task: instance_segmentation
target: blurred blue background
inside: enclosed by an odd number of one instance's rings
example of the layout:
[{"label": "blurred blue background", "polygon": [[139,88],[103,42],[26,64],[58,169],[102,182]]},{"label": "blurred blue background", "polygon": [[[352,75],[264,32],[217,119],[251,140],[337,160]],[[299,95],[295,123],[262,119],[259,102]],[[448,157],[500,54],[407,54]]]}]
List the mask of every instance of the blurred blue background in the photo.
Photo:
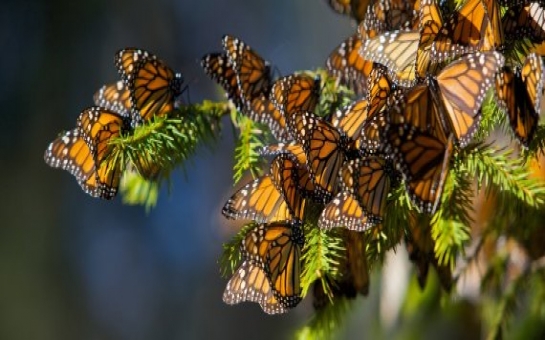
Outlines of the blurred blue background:
[{"label": "blurred blue background", "polygon": [[198,62],[205,53],[221,50],[221,36],[227,32],[241,38],[284,74],[299,70],[321,68],[331,50],[354,31],[350,21],[332,12],[325,1],[315,0],[283,1],[201,0],[156,1],[100,0],[76,2],[64,0],[5,1],[0,2],[0,100],[2,111],[0,142],[2,194],[0,240],[0,339],[113,339],[286,338],[309,318],[312,308],[307,301],[286,316],[270,317],[262,313],[257,305],[247,304],[231,307],[220,301],[226,280],[220,277],[218,261],[224,242],[236,231],[220,214],[222,205],[233,192],[232,181],[233,135],[226,119],[222,135],[214,150],[202,148],[184,170],[173,173],[170,189],[163,187],[157,207],[147,215],[143,208],[121,205],[119,197],[112,202],[99,201],[85,194],[67,172],[49,168],[43,161],[43,151],[59,132],[73,127],[80,111],[92,103],[92,95],[101,85],[118,80],[113,61],[114,52],[123,47],[135,46],[151,50],[186,78],[192,102],[224,98],[216,86],[202,71]]}]

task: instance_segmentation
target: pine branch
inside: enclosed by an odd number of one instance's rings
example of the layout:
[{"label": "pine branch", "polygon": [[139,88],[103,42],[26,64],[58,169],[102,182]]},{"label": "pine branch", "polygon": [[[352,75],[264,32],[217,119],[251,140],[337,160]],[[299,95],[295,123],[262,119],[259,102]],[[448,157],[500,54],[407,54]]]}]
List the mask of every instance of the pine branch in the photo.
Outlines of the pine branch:
[{"label": "pine branch", "polygon": [[[472,147],[468,146],[461,154],[462,165],[460,163],[460,169],[470,174],[475,174],[479,188],[483,186],[490,188],[495,187],[498,193],[510,193],[509,198],[501,205],[505,206],[514,204],[508,200],[512,197],[518,205],[527,205],[534,208],[542,206],[545,200],[545,186],[535,179],[531,177],[527,168],[522,158],[513,156],[513,151],[505,149],[501,150],[496,150],[489,145],[481,144],[477,144]],[[501,197],[507,198],[506,195],[498,195]]]},{"label": "pine branch", "polygon": [[242,255],[240,251],[243,241],[248,231],[256,226],[256,223],[250,222],[244,226],[238,231],[236,235],[232,237],[230,241],[223,244],[223,250],[222,255],[219,261],[221,276],[226,277],[234,273],[242,259]]},{"label": "pine branch", "polygon": [[263,160],[260,154],[260,150],[263,148],[264,144],[260,137],[263,133],[251,119],[243,115],[239,115],[237,118],[237,125],[240,130],[240,134],[235,151],[235,161],[233,178],[235,183],[239,182],[247,170],[249,170],[254,178],[258,176],[262,172],[263,166]]},{"label": "pine branch", "polygon": [[126,179],[121,182],[120,192],[124,195],[123,201],[130,204],[144,204],[147,210],[155,206],[158,196],[158,187],[163,178],[167,178],[171,171],[178,165],[183,165],[195,153],[198,146],[202,144],[209,145],[215,140],[220,130],[219,118],[229,112],[226,103],[213,103],[205,100],[203,103],[180,107],[167,117],[155,117],[149,122],[136,128],[129,133],[113,139],[109,143],[111,149],[103,161],[112,167],[107,171],[115,171],[113,166],[120,166],[121,172],[137,171],[141,176],[125,175]]},{"label": "pine branch", "polygon": [[322,86],[321,91],[320,100],[315,112],[318,116],[325,117],[333,113],[354,101],[354,91],[345,86],[338,84],[338,80],[336,77],[332,77],[325,69],[318,69],[315,73],[308,73],[314,77],[320,77]]},{"label": "pine branch", "polygon": [[314,224],[305,223],[305,244],[302,258],[303,266],[303,270],[301,274],[302,297],[306,296],[311,288],[313,283],[317,280],[321,280],[326,295],[331,295],[331,289],[329,285],[328,277],[334,279],[339,275],[338,268],[339,260],[344,254],[345,250],[343,246],[343,241],[336,229],[329,231],[325,231],[319,228]]},{"label": "pine branch", "polygon": [[470,238],[470,232],[469,227],[471,220],[469,213],[472,209],[472,204],[471,200],[473,194],[469,175],[462,170],[458,171],[451,171],[447,178],[442,196],[440,209],[436,213],[432,220],[432,224],[431,235],[435,243],[434,251],[440,265],[448,265],[453,269],[459,252]]},{"label": "pine branch", "polygon": [[487,339],[492,340],[500,338],[503,333],[503,329],[507,327],[507,325],[512,317],[518,302],[518,300],[521,296],[522,292],[526,291],[529,281],[529,277],[532,272],[530,265],[527,270],[513,280],[501,294],[499,303],[496,307],[492,322]]},{"label": "pine branch", "polygon": [[486,139],[495,129],[499,128],[506,135],[512,136],[513,134],[509,125],[508,122],[506,113],[497,104],[497,98],[492,87],[488,92],[481,109],[482,113],[482,119],[474,139],[481,141]]},{"label": "pine branch", "polygon": [[378,265],[383,263],[386,253],[391,249],[395,248],[401,241],[408,227],[410,210],[413,209],[410,200],[404,187],[399,186],[391,192],[389,196],[383,223],[366,233],[366,241],[367,247],[366,251],[370,269],[376,264]]},{"label": "pine branch", "polygon": [[122,201],[124,204],[135,205],[143,205],[147,213],[156,205],[158,199],[159,189],[159,182],[152,180],[148,180],[139,175],[136,171],[128,170],[124,172],[120,185],[120,189],[122,196]]},{"label": "pine branch", "polygon": [[334,300],[334,301],[323,308],[315,312],[310,321],[302,329],[297,332],[296,337],[298,339],[331,339],[335,332],[339,330],[346,319],[348,313],[351,309],[351,304],[349,300],[343,297]]},{"label": "pine branch", "polygon": [[521,65],[528,54],[530,50],[534,45],[529,38],[522,37],[519,39],[508,41],[509,45],[504,46],[503,52],[507,62],[507,64],[517,65]]}]

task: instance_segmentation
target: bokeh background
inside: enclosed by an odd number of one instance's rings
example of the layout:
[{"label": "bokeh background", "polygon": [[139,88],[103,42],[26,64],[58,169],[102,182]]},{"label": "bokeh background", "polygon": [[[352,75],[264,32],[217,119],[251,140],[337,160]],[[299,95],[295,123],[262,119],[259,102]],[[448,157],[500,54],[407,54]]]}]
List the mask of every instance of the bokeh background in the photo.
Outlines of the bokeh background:
[{"label": "bokeh background", "polygon": [[[43,151],[60,131],[73,127],[80,110],[92,104],[92,95],[101,85],[118,80],[113,61],[114,52],[123,47],[141,47],[154,52],[185,77],[191,102],[198,102],[204,99],[224,99],[218,88],[203,72],[198,62],[205,53],[221,50],[221,38],[226,32],[240,37],[274,65],[281,74],[322,67],[328,54],[355,29],[348,19],[335,14],[323,0],[176,0],[96,0],[90,1],[44,0],[4,1],[0,2],[0,101],[1,105],[0,142],[1,219],[0,234],[0,339],[237,339],[252,338],[269,339],[288,338],[311,317],[312,307],[308,300],[285,316],[268,317],[254,304],[226,306],[220,299],[227,279],[220,277],[218,261],[224,243],[235,231],[221,216],[221,207],[233,191],[232,176],[234,137],[228,120],[214,149],[202,148],[183,169],[172,174],[170,186],[163,185],[157,207],[147,214],[143,208],[122,205],[119,198],[111,202],[100,201],[85,194],[67,172],[49,168],[43,161]],[[378,298],[382,285],[375,279],[371,287],[371,298],[359,300],[344,329],[339,338],[388,337],[380,324]],[[444,319],[429,336],[439,335],[450,321]],[[402,265],[391,275],[408,272]]]}]

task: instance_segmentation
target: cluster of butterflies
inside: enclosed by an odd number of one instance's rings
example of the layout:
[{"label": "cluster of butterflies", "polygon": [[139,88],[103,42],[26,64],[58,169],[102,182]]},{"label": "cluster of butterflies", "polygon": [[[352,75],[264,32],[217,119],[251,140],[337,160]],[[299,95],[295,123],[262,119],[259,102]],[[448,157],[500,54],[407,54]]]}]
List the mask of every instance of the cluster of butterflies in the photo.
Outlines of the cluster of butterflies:
[{"label": "cluster of butterflies", "polygon": [[[94,197],[112,199],[116,195],[122,173],[127,164],[120,164],[118,159],[108,157],[112,149],[111,141],[119,136],[131,134],[135,127],[151,120],[155,117],[169,116],[174,111],[176,98],[182,91],[183,77],[169,68],[166,64],[151,53],[142,49],[128,48],[118,51],[115,55],[115,63],[122,80],[102,87],[94,95],[94,106],[85,109],[81,112],[74,129],[61,133],[46,149],[44,157],[46,163],[52,167],[66,170],[74,176],[84,191]],[[150,155],[143,154],[136,157],[137,161],[132,164],[143,177],[154,180],[162,169],[156,165]]]},{"label": "cluster of butterflies", "polygon": [[[366,289],[366,266],[362,261],[362,232],[379,227],[385,216],[388,194],[403,182],[413,204],[423,213],[433,214],[438,208],[455,150],[467,147],[478,129],[482,116],[481,107],[487,93],[492,89],[501,108],[506,112],[515,136],[525,147],[532,141],[538,124],[544,77],[542,55],[545,50],[545,2],[541,0],[468,0],[456,10],[449,10],[449,3],[439,4],[434,0],[328,0],[332,8],[358,20],[357,32],[332,52],[326,62],[327,70],[358,97],[353,103],[324,117],[315,113],[322,93],[322,79],[303,73],[273,79],[270,64],[240,39],[230,36],[223,37],[223,52],[206,55],[200,62],[206,73],[221,85],[237,110],[269,128],[278,143],[265,147],[262,154],[273,157],[268,173],[254,180],[235,193],[224,206],[223,213],[228,218],[254,221],[241,244],[242,263],[228,283],[223,298],[229,304],[250,301],[259,303],[264,311],[271,314],[287,312],[301,301],[301,258],[305,243],[306,213],[310,204],[321,208],[318,226],[323,229],[346,227],[347,252],[354,254],[345,263],[352,287],[363,293]],[[182,77],[148,51],[129,48],[115,54],[115,63],[122,80],[102,87],[94,96],[95,105],[82,111],[75,128],[59,135],[47,148],[44,159],[50,166],[66,170],[74,176],[84,191],[95,197],[110,199],[116,195],[121,175],[127,165],[109,156],[114,138],[132,134],[136,127],[158,117],[167,117],[175,111],[177,97],[182,91]],[[149,155],[140,155],[133,165],[145,178],[155,178],[161,170]]]},{"label": "cluster of butterflies", "polygon": [[[333,51],[326,62],[327,70],[342,84],[353,90],[357,99],[349,105],[324,117],[315,113],[322,91],[321,78],[302,73],[273,79],[270,64],[239,39],[228,35],[223,38],[223,52],[206,55],[201,63],[206,73],[223,87],[228,98],[242,114],[268,127],[278,143],[264,147],[263,155],[272,156],[269,172],[242,187],[224,204],[223,213],[229,219],[253,220],[255,224],[247,232],[241,245],[242,263],[228,283],[223,296],[225,303],[232,304],[247,301],[259,303],[264,311],[271,314],[286,312],[301,300],[301,255],[304,250],[306,219],[305,212],[310,204],[322,206],[317,226],[325,230],[341,226],[356,234],[379,227],[384,218],[388,196],[392,189],[403,183],[413,204],[424,214],[434,214],[438,209],[446,179],[456,151],[469,145],[479,127],[482,117],[481,107],[487,94],[493,92],[507,115],[516,138],[525,146],[531,142],[538,124],[544,77],[543,60],[536,52],[526,54],[522,62],[517,59],[516,47],[526,46],[538,51],[545,38],[545,12],[540,1],[514,0],[468,0],[454,12],[432,0],[395,0],[369,1],[329,0],[332,7],[359,20],[357,32]],[[428,252],[415,249],[412,257],[422,259],[426,271],[430,262]]]}]

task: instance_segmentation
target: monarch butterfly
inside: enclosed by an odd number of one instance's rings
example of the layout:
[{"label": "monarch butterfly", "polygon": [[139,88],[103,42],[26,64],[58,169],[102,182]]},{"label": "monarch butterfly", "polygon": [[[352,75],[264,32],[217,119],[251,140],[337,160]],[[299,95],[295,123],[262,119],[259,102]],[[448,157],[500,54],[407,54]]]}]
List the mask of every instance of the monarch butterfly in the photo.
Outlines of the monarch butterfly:
[{"label": "monarch butterfly", "polygon": [[[127,118],[122,116],[117,113],[98,107],[91,107],[84,110],[80,115],[76,126],[83,132],[84,138],[94,158],[97,169],[97,173],[96,180],[102,192],[101,197],[108,199],[112,198],[116,195],[121,173],[121,165],[116,159],[106,160],[113,147],[109,144],[112,139],[118,137],[122,133],[128,130],[130,124]],[[88,181],[88,184],[93,183]]]},{"label": "monarch butterfly", "polygon": [[299,188],[299,175],[297,167],[288,156],[281,154],[276,157],[271,164],[270,173],[260,177],[245,186],[232,196],[225,205],[223,209],[223,213],[227,218],[236,219],[250,219],[259,222],[264,222],[303,217],[306,204],[305,199],[300,195]]},{"label": "monarch butterfly", "polygon": [[527,3],[512,7],[507,11],[502,19],[503,28],[506,39],[517,40],[523,37],[530,39],[534,43],[542,43],[545,39],[545,11],[544,4],[537,2],[529,2]]},{"label": "monarch butterfly", "polygon": [[381,154],[385,151],[385,140],[383,134],[387,124],[387,109],[396,103],[398,97],[402,96],[404,92],[403,88],[395,88],[390,90],[390,93],[386,100],[385,104],[381,98],[381,101],[374,101],[379,104],[374,107],[369,108],[368,116],[363,125],[361,131],[359,138],[354,142],[355,146],[359,151],[362,156]]},{"label": "monarch butterfly", "polygon": [[366,99],[362,99],[352,103],[337,111],[331,118],[331,124],[336,128],[344,132],[349,138],[354,139],[358,138],[365,123],[368,117],[369,101]]},{"label": "monarch butterfly", "polygon": [[125,85],[123,81],[117,81],[116,83],[105,85],[98,90],[94,95],[93,99],[95,105],[117,113],[124,117],[130,117],[131,104],[130,97],[130,92]]},{"label": "monarch butterfly", "polygon": [[233,65],[233,63],[226,54],[212,53],[204,56],[201,60],[201,65],[207,74],[221,85],[226,93],[227,97],[239,111],[245,114],[256,122],[266,124],[275,138],[280,141],[286,141],[292,139],[288,129],[286,127],[286,122],[283,115],[272,103],[265,94],[261,93],[254,98],[248,98],[243,97],[239,88],[239,79]]},{"label": "monarch butterfly", "polygon": [[273,144],[263,147],[259,154],[266,156],[275,156],[281,154],[287,154],[291,155],[293,159],[295,159],[300,166],[305,166],[307,161],[306,155],[302,145],[296,142],[297,141],[293,141],[288,143],[281,143]]},{"label": "monarch butterfly", "polygon": [[150,52],[141,49],[127,48],[117,52],[115,56],[115,63],[122,78],[130,92],[132,126],[136,126],[150,120],[154,116],[165,116],[174,110],[174,100],[182,91],[183,79],[181,73],[176,73],[162,61]]},{"label": "monarch butterfly", "polygon": [[323,210],[319,223],[319,227],[328,229],[338,226],[345,226],[347,229],[355,231],[364,231],[382,222],[386,203],[386,199],[391,187],[391,183],[390,176],[393,176],[393,166],[381,158],[376,156],[372,156],[368,158],[351,160],[344,165],[341,171],[341,193],[336,196]]},{"label": "monarch butterfly", "polygon": [[261,152],[262,155],[267,155],[282,156],[282,158],[275,158],[273,162],[282,160],[287,170],[291,170],[292,176],[291,181],[295,182],[297,186],[297,191],[303,198],[312,198],[313,200],[320,201],[322,200],[322,196],[316,192],[314,184],[307,166],[307,158],[302,145],[295,142],[289,143],[280,143],[267,146]]},{"label": "monarch butterfly", "polygon": [[368,84],[369,85],[368,96],[369,105],[368,108],[368,114],[371,118],[376,112],[379,112],[386,103],[392,89],[392,84],[386,73],[387,72],[384,67],[377,65],[378,67],[374,68],[371,73]]},{"label": "monarch butterfly", "polygon": [[435,38],[435,36],[439,31],[443,25],[443,21],[440,8],[436,0],[421,0],[420,6],[419,29],[421,34],[420,47],[428,46],[432,43]]},{"label": "monarch butterfly", "polygon": [[274,296],[283,307],[287,309],[295,307],[301,300],[301,291],[300,282],[301,264],[300,262],[301,250],[304,245],[304,236],[301,224],[298,220],[287,220],[263,224],[259,224],[248,232],[243,240],[242,247],[242,253],[244,258],[260,266],[265,272],[270,281]]},{"label": "monarch butterfly", "polygon": [[[430,85],[420,84],[409,90],[401,91],[397,91],[396,98],[390,105],[396,108],[391,109],[396,113],[390,112],[389,118],[389,123],[396,124],[408,124],[417,128],[423,131],[428,131],[433,136],[440,140],[447,140],[450,131],[442,114],[440,103],[436,96],[431,93]],[[398,113],[402,110],[402,114]]]},{"label": "monarch butterfly", "polygon": [[447,130],[440,113],[440,104],[432,94],[432,90],[424,85],[419,85],[399,97],[397,104],[393,105],[388,114],[388,123],[383,135],[388,144],[387,154],[392,154],[394,162],[405,180],[406,188],[413,203],[421,210],[429,214],[434,213],[438,207],[450,165],[450,160],[453,148],[453,138]]},{"label": "monarch butterfly", "polygon": [[495,49],[499,49],[504,44],[504,40],[502,24],[501,10],[500,5],[497,0],[483,0],[487,12],[489,17],[489,24],[486,31],[485,40],[488,41],[489,46],[491,46]]},{"label": "monarch butterfly", "polygon": [[367,94],[367,80],[372,70],[375,66],[373,62],[364,59],[359,52],[362,45],[362,40],[357,35],[353,35],[344,41],[331,52],[326,62],[326,67],[331,74],[338,79],[340,83],[350,88],[358,95],[363,95]]},{"label": "monarch butterfly", "polygon": [[252,263],[251,261],[245,260],[241,264],[228,282],[223,295],[223,302],[231,305],[246,301],[259,303],[263,311],[269,314],[280,314],[285,313],[289,310],[283,306],[279,302],[274,295],[272,288],[266,273],[260,266]]},{"label": "monarch butterfly", "polygon": [[354,193],[363,208],[368,214],[372,216],[372,220],[380,223],[384,215],[386,204],[386,199],[390,189],[396,181],[396,175],[392,161],[379,156],[370,156],[349,161],[341,170],[341,185],[344,190],[348,190]]},{"label": "monarch butterfly", "polygon": [[416,79],[415,66],[416,68],[416,56],[420,39],[420,33],[417,31],[404,32],[400,31],[393,31],[391,32],[386,32],[366,41],[362,47],[361,53],[365,59],[373,61],[384,65],[389,71],[389,75],[395,82],[401,86],[410,87],[415,83]]},{"label": "monarch butterfly", "polygon": [[320,228],[328,230],[334,227],[339,227],[343,226],[349,230],[358,231],[364,231],[375,225],[377,221],[371,219],[362,208],[354,194],[348,191],[342,191],[326,205],[321,214],[318,224]]},{"label": "monarch butterfly", "polygon": [[280,142],[285,142],[293,139],[289,129],[284,115],[273,103],[268,97],[262,94],[246,103],[246,108],[243,112],[247,114],[253,121],[267,125],[273,136]]},{"label": "monarch butterfly", "polygon": [[289,125],[291,114],[300,111],[313,111],[317,104],[320,98],[321,80],[319,77],[314,78],[308,75],[302,74],[291,75],[280,78],[273,85],[271,92],[271,99],[276,108],[282,112],[288,121]]},{"label": "monarch butterfly", "polygon": [[381,33],[396,30],[410,30],[415,28],[418,24],[418,14],[415,9],[416,7],[417,1],[411,0],[389,0],[383,1],[375,0],[368,10],[365,18],[363,22],[367,30],[367,37],[371,38]]},{"label": "monarch butterfly", "polygon": [[371,0],[327,0],[331,8],[337,12],[341,14],[347,15],[353,17],[357,22],[361,22],[364,18],[368,7]]},{"label": "monarch butterfly", "polygon": [[362,40],[374,37],[383,31],[384,29],[381,22],[377,19],[376,15],[373,10],[368,9],[363,21],[358,24],[357,31],[357,37]]},{"label": "monarch butterfly", "polygon": [[418,49],[416,53],[416,62],[415,60],[417,78],[423,79],[430,73],[435,74],[438,66],[431,61],[431,45],[439,32],[443,24],[440,8],[435,0],[424,0],[421,2],[420,17],[420,27],[419,25],[420,39],[418,45]]},{"label": "monarch butterfly", "polygon": [[111,139],[116,137],[128,129],[128,122],[126,118],[115,112],[104,109],[100,107],[91,107],[82,111],[77,122],[77,126],[82,132],[85,140],[91,150],[95,155],[98,161],[104,160],[111,148],[108,144]]},{"label": "monarch butterfly", "polygon": [[105,199],[111,199],[116,195],[121,173],[120,163],[104,162],[110,150],[108,143],[110,139],[116,137],[128,127],[124,118],[118,114],[98,107],[91,107],[83,111],[78,119],[78,124],[76,128],[66,132],[54,140],[45,151],[44,158],[45,162],[52,167],[66,170],[74,176],[84,191],[94,197],[99,197]]},{"label": "monarch butterfly", "polygon": [[488,90],[493,84],[496,72],[504,65],[504,57],[498,52],[481,52],[465,55],[459,59],[451,63],[440,72],[435,79],[429,82],[431,87],[431,94],[440,96],[440,101],[450,124],[451,130],[462,147],[466,146],[470,141],[478,126],[481,118],[480,111],[481,105]]},{"label": "monarch butterfly", "polygon": [[291,210],[294,217],[301,219],[303,218],[305,206],[304,192],[308,189],[309,176],[306,168],[302,167],[298,164],[296,159],[294,159],[287,154],[280,154],[275,157],[271,163],[271,177],[277,188],[282,194]]},{"label": "monarch butterfly", "polygon": [[387,25],[386,30],[413,29],[418,23],[418,12],[416,11],[418,0],[392,0],[382,1],[376,0],[373,5],[374,12],[379,21],[386,25]]},{"label": "monarch butterfly", "polygon": [[538,123],[545,79],[543,61],[537,54],[533,53],[528,55],[521,69],[517,68],[513,69],[507,66],[503,67],[502,71],[496,75],[496,92],[501,104],[507,112],[511,126],[515,135],[523,145],[528,146],[535,133]]},{"label": "monarch butterfly", "polygon": [[241,40],[229,35],[224,35],[222,41],[224,49],[233,66],[232,66],[237,77],[238,86],[242,96],[247,100],[250,100],[261,94],[268,95],[272,81],[272,78],[269,63],[261,58],[260,56]]},{"label": "monarch butterfly", "polygon": [[[374,155],[383,153],[385,148],[384,139],[382,135],[387,123],[386,109],[389,105],[385,105],[382,110],[372,116],[368,117],[364,123],[359,139],[354,143],[356,148],[362,156]],[[397,91],[393,92],[397,94]]]},{"label": "monarch butterfly", "polygon": [[316,188],[316,192],[322,197],[324,202],[328,201],[337,190],[338,175],[340,167],[351,152],[352,144],[348,137],[327,122],[309,112],[299,112],[293,116],[295,130],[299,133],[295,136],[298,143],[302,145],[307,157],[307,165]]},{"label": "monarch butterfly", "polygon": [[222,210],[223,215],[230,219],[234,219],[253,220],[259,223],[289,219],[293,219],[293,213],[288,203],[284,198],[283,194],[277,187],[270,174],[266,174],[256,179],[239,190],[228,200]]},{"label": "monarch butterfly", "polygon": [[407,87],[412,86],[418,80],[417,76],[423,79],[426,75],[430,66],[429,51],[429,46],[434,39],[439,30],[442,25],[442,21],[439,8],[434,0],[424,0],[420,5],[420,18],[418,27],[418,31],[394,31],[386,32],[366,41],[362,48],[361,52],[364,58],[385,65],[389,71],[389,75],[396,84]]},{"label": "monarch butterfly", "polygon": [[66,132],[59,136],[50,144],[46,150],[44,157],[45,162],[50,166],[56,168],[60,168],[67,171],[74,176],[84,191],[94,197],[100,197],[102,194],[102,187],[97,186],[97,178],[96,164],[94,160],[89,147],[86,143],[79,129],[74,129]]},{"label": "monarch butterfly", "polygon": [[431,59],[436,62],[441,62],[447,59],[460,55],[477,51],[486,51],[494,49],[495,42],[488,41],[491,36],[489,33],[490,19],[485,6],[481,0],[469,0],[452,16],[448,22],[444,23],[431,45]]},{"label": "monarch butterfly", "polygon": [[204,56],[201,60],[201,65],[206,73],[214,80],[220,84],[225,91],[227,97],[239,111],[242,111],[244,107],[243,102],[239,88],[237,76],[230,59],[225,54],[217,53],[212,53]]}]

